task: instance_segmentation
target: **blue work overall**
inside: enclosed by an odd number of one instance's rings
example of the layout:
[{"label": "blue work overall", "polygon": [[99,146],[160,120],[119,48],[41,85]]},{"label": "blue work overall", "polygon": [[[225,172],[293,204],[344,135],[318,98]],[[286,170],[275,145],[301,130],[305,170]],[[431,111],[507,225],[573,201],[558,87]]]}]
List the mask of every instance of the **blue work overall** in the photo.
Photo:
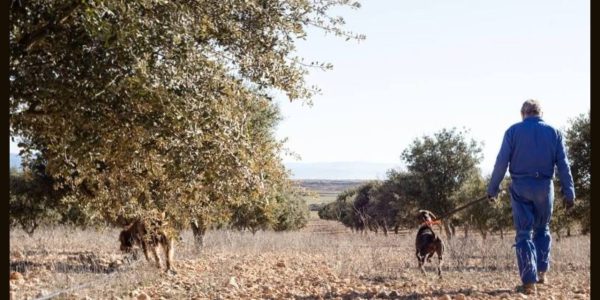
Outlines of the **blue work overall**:
[{"label": "blue work overall", "polygon": [[573,201],[575,197],[574,187],[562,136],[560,132],[547,124],[539,116],[529,116],[519,123],[512,125],[505,133],[501,148],[496,161],[488,189],[488,195],[497,196],[500,184],[508,166],[512,181],[509,191],[512,208],[514,226],[516,231],[515,244],[518,266],[522,283],[527,284],[537,282],[538,272],[548,272],[551,247],[551,237],[549,227],[552,214],[554,195],[553,179],[555,165],[560,180],[564,197],[569,201]]}]

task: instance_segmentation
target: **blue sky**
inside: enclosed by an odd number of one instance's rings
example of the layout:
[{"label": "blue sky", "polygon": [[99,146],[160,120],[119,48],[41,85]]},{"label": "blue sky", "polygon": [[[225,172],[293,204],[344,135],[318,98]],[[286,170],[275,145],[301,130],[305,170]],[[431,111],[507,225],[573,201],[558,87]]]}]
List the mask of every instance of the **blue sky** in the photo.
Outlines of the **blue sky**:
[{"label": "blue sky", "polygon": [[[485,174],[491,171],[504,132],[508,126],[520,120],[519,110],[524,99],[535,98],[542,102],[545,121],[560,128],[565,127],[569,119],[588,111],[590,106],[590,18],[589,1],[571,0],[486,1],[428,0],[411,1],[389,0],[361,1],[363,7],[357,10],[343,9],[336,10],[347,20],[346,28],[367,35],[367,39],[359,43],[324,34],[318,30],[310,30],[308,40],[298,42],[298,54],[307,59],[334,63],[334,69],[328,72],[314,71],[307,78],[308,84],[317,84],[324,92],[314,99],[314,105],[309,107],[299,102],[292,103],[281,97],[277,98],[285,118],[277,129],[277,137],[288,138],[287,147],[301,156],[303,162],[359,161],[400,164],[400,153],[412,140],[425,134],[429,135],[445,127],[464,127],[471,130],[470,136],[484,143],[482,168]],[[16,145],[11,143],[11,153],[19,152]],[[296,162],[292,157],[284,157],[285,162]]]},{"label": "blue sky", "polygon": [[[362,1],[362,8],[358,10],[337,10],[347,21],[346,28],[367,35],[367,39],[359,43],[324,34],[319,30],[310,31],[308,40],[299,43],[298,54],[309,60],[332,62],[335,68],[329,72],[313,71],[307,78],[309,83],[318,85],[324,92],[315,98],[312,107],[278,98],[284,118],[277,131],[278,138],[288,137],[288,148],[300,155],[303,162],[358,161],[399,163],[401,153],[412,140],[425,134],[429,135],[445,127],[470,128],[470,136],[484,143],[482,168],[484,173],[491,172],[504,131],[512,124],[520,121],[519,111],[524,99],[535,98],[542,102],[545,121],[562,129],[570,119],[590,109],[590,13],[588,1],[392,1]],[[296,161],[290,157],[284,157],[285,162]]]}]

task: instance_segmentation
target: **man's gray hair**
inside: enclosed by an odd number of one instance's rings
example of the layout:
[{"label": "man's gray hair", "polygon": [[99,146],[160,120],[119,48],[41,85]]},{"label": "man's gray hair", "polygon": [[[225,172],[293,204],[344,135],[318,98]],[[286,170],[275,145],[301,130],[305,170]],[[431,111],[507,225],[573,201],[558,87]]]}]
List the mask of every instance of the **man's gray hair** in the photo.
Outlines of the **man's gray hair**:
[{"label": "man's gray hair", "polygon": [[541,106],[538,100],[530,99],[524,102],[521,109],[521,113],[527,116],[536,116],[541,114],[542,112]]}]

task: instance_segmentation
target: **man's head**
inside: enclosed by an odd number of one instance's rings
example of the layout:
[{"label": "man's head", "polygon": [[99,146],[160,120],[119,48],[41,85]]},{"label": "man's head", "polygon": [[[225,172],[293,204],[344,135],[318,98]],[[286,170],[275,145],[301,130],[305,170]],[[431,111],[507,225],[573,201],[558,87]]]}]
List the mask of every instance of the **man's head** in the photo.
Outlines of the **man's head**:
[{"label": "man's head", "polygon": [[541,117],[543,113],[539,101],[533,99],[529,99],[524,102],[521,109],[521,115],[524,120],[526,117],[535,116],[539,116]]}]

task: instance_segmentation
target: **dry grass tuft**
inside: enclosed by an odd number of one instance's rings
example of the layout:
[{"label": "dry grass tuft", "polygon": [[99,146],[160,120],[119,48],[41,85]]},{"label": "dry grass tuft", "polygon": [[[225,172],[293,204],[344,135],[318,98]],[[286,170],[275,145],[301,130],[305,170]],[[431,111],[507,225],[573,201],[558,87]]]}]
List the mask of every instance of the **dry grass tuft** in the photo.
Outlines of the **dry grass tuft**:
[{"label": "dry grass tuft", "polygon": [[[225,298],[267,297],[284,298],[331,296],[367,295],[377,288],[383,293],[392,291],[425,298],[439,296],[453,291],[475,295],[495,297],[518,282],[513,245],[514,236],[505,237],[491,236],[484,241],[479,236],[459,237],[447,242],[443,271],[447,279],[441,282],[433,281],[437,257],[427,267],[430,276],[425,279],[418,273],[414,249],[415,230],[403,235],[354,234],[330,221],[312,220],[307,229],[297,232],[259,232],[255,234],[225,230],[208,232],[204,246],[200,251],[194,245],[191,231],[182,232],[182,241],[175,247],[175,266],[179,272],[176,276],[165,275],[142,258],[129,264],[118,250],[118,229],[82,230],[63,227],[42,228],[32,237],[19,230],[10,231],[10,270],[21,273],[25,279],[11,283],[12,293],[20,300],[91,282],[91,287],[66,293],[61,297],[78,299],[87,295],[95,299],[135,296],[143,289],[152,297],[190,298],[193,294],[200,298],[212,298],[225,294]],[[590,250],[590,236],[577,236],[553,242],[552,274],[583,274],[583,280],[574,289],[566,283],[572,295],[589,290]],[[487,286],[483,276],[498,283]],[[316,287],[311,284],[315,281],[320,282]]]}]

